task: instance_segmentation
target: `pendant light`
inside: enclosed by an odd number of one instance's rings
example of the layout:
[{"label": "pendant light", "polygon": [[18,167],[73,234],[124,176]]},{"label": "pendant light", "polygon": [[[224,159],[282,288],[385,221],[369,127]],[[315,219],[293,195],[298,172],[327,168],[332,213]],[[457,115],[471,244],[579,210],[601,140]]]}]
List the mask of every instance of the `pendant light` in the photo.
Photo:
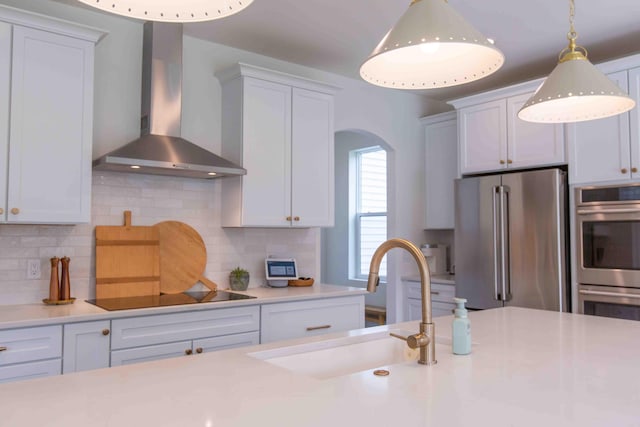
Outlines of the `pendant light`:
[{"label": "pendant light", "polygon": [[504,54],[494,46],[493,41],[485,37],[443,0],[413,0],[408,9],[396,24],[386,35],[363,64],[360,69],[360,75],[365,81],[382,87],[404,89],[423,89],[449,87],[466,83],[486,77],[499,69],[504,62]]},{"label": "pendant light", "polygon": [[567,36],[569,43],[568,47],[560,51],[558,64],[535,93],[518,112],[518,117],[523,120],[531,122],[548,123],[566,123],[592,120],[612,116],[626,112],[635,106],[635,101],[595,67],[587,58],[587,52],[585,48],[576,45],[577,34],[574,28],[575,5],[574,0],[570,0],[570,30]]},{"label": "pendant light", "polygon": [[226,17],[239,12],[251,4],[253,0],[78,0],[81,2],[102,10],[127,17],[141,19],[147,21],[178,22],[187,23],[213,20]]}]

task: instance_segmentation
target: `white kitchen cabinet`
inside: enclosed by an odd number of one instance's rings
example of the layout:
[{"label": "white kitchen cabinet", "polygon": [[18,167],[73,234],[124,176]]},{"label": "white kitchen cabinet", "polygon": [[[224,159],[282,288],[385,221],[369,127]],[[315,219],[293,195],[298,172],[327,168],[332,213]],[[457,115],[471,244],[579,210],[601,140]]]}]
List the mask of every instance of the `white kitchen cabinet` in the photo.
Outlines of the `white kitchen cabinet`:
[{"label": "white kitchen cabinet", "polygon": [[0,382],[6,382],[52,375],[61,374],[62,340],[62,329],[61,325],[39,327],[12,329],[0,331]]},{"label": "white kitchen cabinet", "polygon": [[111,366],[115,366],[184,355],[190,355],[227,348],[259,343],[260,315],[260,306],[241,307],[144,316],[112,320],[111,331]]},{"label": "white kitchen cabinet", "polygon": [[222,225],[229,227],[299,227],[332,226],[334,219],[334,135],[333,124],[335,88],[316,82],[239,63],[236,67],[216,74],[221,81],[223,102],[222,125],[223,156],[247,168],[247,176],[223,179],[222,190],[225,207],[222,212]]},{"label": "white kitchen cabinet", "polygon": [[[573,184],[627,180],[640,178],[640,142],[638,138],[638,106],[632,112],[601,119],[577,123],[568,125],[569,161],[569,182]],[[636,68],[628,72],[624,70],[607,74],[609,78],[621,88],[629,93],[636,101],[640,101],[640,92],[638,88],[638,79],[640,79],[640,69]]]},{"label": "white kitchen cabinet", "polygon": [[62,370],[64,374],[74,372],[109,367],[110,347],[110,320],[102,320],[98,321],[77,323],[68,324],[64,325],[63,352],[63,363]]},{"label": "white kitchen cabinet", "polygon": [[[450,315],[455,308],[455,304],[453,301],[455,294],[455,285],[435,282],[432,278],[431,289],[432,313],[432,317],[436,317]],[[421,290],[420,282],[414,281],[403,281],[405,288],[405,321],[422,320]]]},{"label": "white kitchen cabinet", "polygon": [[525,168],[565,163],[565,147],[564,126],[560,124],[544,124],[525,122],[517,117],[518,111],[534,92],[531,81],[525,85],[520,85],[450,102],[458,109],[458,130],[460,173],[467,174],[516,168]]},{"label": "white kitchen cabinet", "polygon": [[262,305],[261,316],[261,332],[260,343],[266,343],[276,341],[350,330],[364,327],[364,296],[351,296],[349,297],[329,298],[325,299],[267,304]]},{"label": "white kitchen cabinet", "polygon": [[21,12],[16,9],[0,8],[0,141],[0,163],[3,170],[8,171],[0,180],[0,222],[21,223],[78,223],[90,221],[93,100],[94,45],[105,33],[61,21]]},{"label": "white kitchen cabinet", "polygon": [[426,190],[425,229],[454,229],[454,180],[458,177],[457,164],[457,120],[455,111],[427,117],[420,119],[425,131],[425,186]]}]

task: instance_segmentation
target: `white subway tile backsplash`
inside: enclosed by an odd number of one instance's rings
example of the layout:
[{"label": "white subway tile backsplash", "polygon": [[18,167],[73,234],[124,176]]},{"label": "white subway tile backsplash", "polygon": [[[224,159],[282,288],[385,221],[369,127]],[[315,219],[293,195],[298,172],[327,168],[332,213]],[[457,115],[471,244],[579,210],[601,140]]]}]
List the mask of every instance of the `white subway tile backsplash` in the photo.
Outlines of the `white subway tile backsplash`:
[{"label": "white subway tile backsplash", "polygon": [[[221,198],[220,181],[117,173],[97,172],[93,175],[92,224],[69,225],[0,225],[0,305],[30,303],[39,303],[48,296],[50,269],[49,258],[67,256],[71,257],[70,270],[72,296],[83,300],[95,296],[95,225],[123,225],[123,210],[132,210],[132,225],[152,225],[160,221],[173,220],[185,222],[198,231],[204,240],[207,250],[206,277],[216,282],[222,289],[227,288],[229,271],[237,266],[245,267],[251,274],[250,287],[262,286],[265,282],[264,259],[269,254],[296,256],[301,274],[315,277],[316,250],[319,233],[317,229],[299,229],[221,228],[220,215],[225,203]],[[26,280],[27,259],[41,259],[41,280]]]}]

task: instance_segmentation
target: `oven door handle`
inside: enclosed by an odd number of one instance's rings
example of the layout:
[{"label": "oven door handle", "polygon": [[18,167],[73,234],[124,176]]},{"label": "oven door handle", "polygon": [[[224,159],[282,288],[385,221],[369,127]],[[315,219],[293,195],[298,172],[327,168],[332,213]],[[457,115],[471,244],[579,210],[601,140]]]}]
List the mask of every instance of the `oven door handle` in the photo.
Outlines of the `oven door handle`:
[{"label": "oven door handle", "polygon": [[640,299],[640,294],[631,294],[611,292],[600,291],[584,290],[579,290],[579,293],[583,295],[589,295],[606,296],[622,298],[631,298]]},{"label": "oven door handle", "polygon": [[600,210],[578,209],[576,214],[581,215],[605,214],[614,214],[635,213],[640,214],[640,210],[636,208],[620,208],[616,209],[604,209]]}]

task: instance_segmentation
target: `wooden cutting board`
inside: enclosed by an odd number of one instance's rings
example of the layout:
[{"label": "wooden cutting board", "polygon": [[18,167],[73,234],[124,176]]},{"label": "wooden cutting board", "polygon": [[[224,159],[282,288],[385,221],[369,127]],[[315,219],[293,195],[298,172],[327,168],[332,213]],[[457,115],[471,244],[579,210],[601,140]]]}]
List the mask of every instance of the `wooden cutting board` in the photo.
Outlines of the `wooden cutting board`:
[{"label": "wooden cutting board", "polygon": [[217,290],[217,285],[203,276],[206,266],[207,256],[206,249],[203,239],[195,229],[184,223],[176,221],[165,221],[154,225],[159,232],[160,248],[160,293],[179,293],[190,289],[194,284],[201,282],[212,291]]},{"label": "wooden cutting board", "polygon": [[160,253],[159,230],[153,226],[131,226],[131,211],[124,211],[124,226],[96,226],[96,299],[137,296],[156,295],[160,294]]}]

